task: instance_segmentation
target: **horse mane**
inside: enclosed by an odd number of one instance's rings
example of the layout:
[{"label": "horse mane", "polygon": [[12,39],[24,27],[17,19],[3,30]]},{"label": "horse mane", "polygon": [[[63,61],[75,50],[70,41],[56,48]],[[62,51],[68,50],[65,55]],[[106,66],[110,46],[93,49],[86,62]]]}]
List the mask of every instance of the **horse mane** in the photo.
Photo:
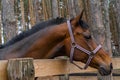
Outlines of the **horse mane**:
[{"label": "horse mane", "polygon": [[40,30],[45,29],[43,28],[49,27],[53,25],[58,25],[66,21],[66,20],[67,19],[58,17],[47,21],[45,21],[41,22],[33,26],[32,29],[30,29],[26,31],[24,31],[18,35],[17,35],[7,42],[5,44],[1,45],[0,44],[0,49],[4,48],[13,44],[31,35],[35,33]]}]

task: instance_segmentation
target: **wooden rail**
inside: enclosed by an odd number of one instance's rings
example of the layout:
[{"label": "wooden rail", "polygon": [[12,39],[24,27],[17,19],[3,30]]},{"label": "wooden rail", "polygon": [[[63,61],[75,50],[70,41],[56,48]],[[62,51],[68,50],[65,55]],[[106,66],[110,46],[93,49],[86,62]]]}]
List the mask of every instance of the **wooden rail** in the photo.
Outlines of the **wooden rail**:
[{"label": "wooden rail", "polygon": [[[87,73],[85,72],[90,73],[97,72],[97,70],[90,67],[86,70],[81,70],[79,69],[68,61],[69,60],[54,59],[40,59],[36,60],[33,60],[34,67],[35,73],[35,77],[43,76],[47,76],[58,75],[64,74],[68,73],[66,74],[75,73]],[[0,63],[0,80],[8,80],[7,77],[8,77],[7,73],[8,75],[7,68],[8,64],[8,60],[1,60]],[[120,59],[118,58],[113,58],[112,61],[113,59],[112,63],[113,61],[113,68],[116,69],[120,69]],[[75,62],[79,65],[82,66],[85,64],[78,62]]]}]

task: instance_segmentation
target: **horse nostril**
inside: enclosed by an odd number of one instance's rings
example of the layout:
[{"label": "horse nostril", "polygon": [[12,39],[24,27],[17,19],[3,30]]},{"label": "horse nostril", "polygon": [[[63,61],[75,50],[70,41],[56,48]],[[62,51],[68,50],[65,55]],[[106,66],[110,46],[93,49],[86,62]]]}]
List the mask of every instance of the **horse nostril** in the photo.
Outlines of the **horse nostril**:
[{"label": "horse nostril", "polygon": [[101,72],[102,71],[106,71],[104,67],[100,67]]},{"label": "horse nostril", "polygon": [[105,69],[103,68],[105,67],[101,67],[100,66],[99,71],[101,75],[105,75],[107,73]]},{"label": "horse nostril", "polygon": [[113,69],[113,66],[111,62],[110,67],[110,69]]}]

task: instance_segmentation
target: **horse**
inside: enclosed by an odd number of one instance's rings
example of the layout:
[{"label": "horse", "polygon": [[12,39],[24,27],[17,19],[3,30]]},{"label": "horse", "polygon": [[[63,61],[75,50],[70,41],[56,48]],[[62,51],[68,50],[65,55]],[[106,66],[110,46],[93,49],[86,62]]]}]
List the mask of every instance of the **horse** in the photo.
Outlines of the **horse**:
[{"label": "horse", "polygon": [[[98,69],[101,75],[108,75],[111,73],[112,69],[111,57],[107,54],[109,53],[105,51],[102,46],[97,44],[93,38],[91,34],[89,29],[89,25],[83,20],[82,21],[83,12],[82,10],[81,14],[72,19],[68,20],[64,18],[57,18],[42,22],[37,24],[31,29],[20,34],[16,36],[12,39],[6,43],[0,46],[0,60],[7,60],[13,58],[21,58],[30,57],[36,59],[42,59],[53,58],[59,56],[66,56],[70,57],[70,62],[82,69],[86,69],[89,66]],[[74,63],[74,61],[80,61],[86,64],[84,67],[85,68],[82,68]]]}]

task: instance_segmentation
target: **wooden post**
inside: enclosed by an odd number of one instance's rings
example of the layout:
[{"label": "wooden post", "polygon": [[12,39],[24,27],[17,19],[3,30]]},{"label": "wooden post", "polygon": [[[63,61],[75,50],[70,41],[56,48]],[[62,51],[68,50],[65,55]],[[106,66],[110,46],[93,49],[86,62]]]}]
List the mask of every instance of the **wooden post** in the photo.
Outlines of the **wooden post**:
[{"label": "wooden post", "polygon": [[34,80],[35,70],[34,72],[33,59],[31,58],[23,58],[25,59],[21,58],[17,59],[19,58],[15,59],[11,59],[8,61],[8,65],[7,69],[8,73],[8,79],[11,80]]}]

